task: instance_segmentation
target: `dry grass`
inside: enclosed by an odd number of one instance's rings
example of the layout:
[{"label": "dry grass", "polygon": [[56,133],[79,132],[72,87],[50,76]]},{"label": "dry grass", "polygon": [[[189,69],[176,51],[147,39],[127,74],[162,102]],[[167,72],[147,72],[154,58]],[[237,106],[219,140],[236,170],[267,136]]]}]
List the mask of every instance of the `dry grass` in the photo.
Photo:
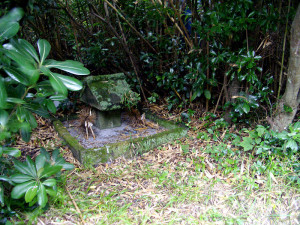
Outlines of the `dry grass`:
[{"label": "dry grass", "polygon": [[[50,130],[54,139],[51,143],[57,146],[61,147],[67,160],[75,164],[77,168],[66,176],[57,198],[53,201],[50,209],[35,220],[37,224],[153,224],[258,224],[262,225],[273,224],[300,224],[300,193],[296,186],[286,183],[285,177],[276,177],[271,174],[264,176],[254,175],[249,171],[253,162],[245,158],[238,173],[230,173],[226,175],[217,169],[218,163],[199,149],[208,143],[195,138],[196,134],[203,128],[200,122],[193,122],[194,131],[190,132],[188,138],[180,140],[175,143],[164,145],[137,158],[129,160],[121,158],[110,164],[104,164],[92,169],[85,169],[72,157],[68,148],[61,145],[49,124],[46,134]],[[181,149],[186,145],[189,149]],[[31,215],[27,213],[27,221]],[[160,116],[165,114],[161,111]]]}]

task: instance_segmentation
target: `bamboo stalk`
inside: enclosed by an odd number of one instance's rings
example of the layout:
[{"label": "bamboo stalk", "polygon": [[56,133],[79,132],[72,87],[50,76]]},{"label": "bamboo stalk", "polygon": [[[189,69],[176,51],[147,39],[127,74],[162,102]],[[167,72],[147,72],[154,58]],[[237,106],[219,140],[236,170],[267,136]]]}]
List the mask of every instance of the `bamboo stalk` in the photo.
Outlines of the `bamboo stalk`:
[{"label": "bamboo stalk", "polygon": [[283,45],[283,50],[281,62],[281,68],[279,76],[279,84],[277,96],[277,98],[278,100],[280,96],[280,92],[282,87],[282,83],[283,67],[285,54],[286,40],[287,34],[288,20],[288,16],[290,9],[290,5],[291,1],[289,0],[288,10],[286,22],[284,38]]},{"label": "bamboo stalk", "polygon": [[137,31],[135,27],[126,19],[118,9],[111,4],[108,0],[103,0],[121,17],[129,26],[130,26],[143,41],[156,53],[158,52],[154,49],[154,48],[143,36],[139,31]]}]

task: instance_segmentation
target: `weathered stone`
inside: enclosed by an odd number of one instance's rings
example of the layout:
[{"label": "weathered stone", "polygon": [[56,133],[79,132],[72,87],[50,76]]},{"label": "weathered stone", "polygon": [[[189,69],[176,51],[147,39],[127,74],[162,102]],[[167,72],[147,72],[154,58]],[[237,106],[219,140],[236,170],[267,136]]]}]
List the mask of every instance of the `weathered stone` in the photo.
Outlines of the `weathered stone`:
[{"label": "weathered stone", "polygon": [[97,110],[96,113],[96,117],[95,126],[99,128],[100,129],[104,129],[117,127],[121,126],[121,111],[119,110],[105,111],[101,111]]},{"label": "weathered stone", "polygon": [[75,137],[72,137],[68,131],[63,125],[61,121],[55,121],[54,124],[55,129],[58,131],[60,137],[62,137],[70,147],[74,157],[78,159],[81,163],[88,167],[97,165],[99,163],[105,163],[109,161],[113,160],[123,155],[126,158],[131,158],[149,151],[154,148],[160,145],[170,142],[174,141],[176,139],[184,137],[187,133],[187,128],[182,126],[176,125],[175,123],[163,120],[150,113],[146,113],[146,118],[157,123],[167,129],[166,131],[145,137],[141,137],[120,142],[108,144],[103,147],[97,148],[90,148],[86,149],[81,145],[78,142]]},{"label": "weathered stone", "polygon": [[[117,74],[107,75],[91,76],[84,78],[84,89],[81,96],[81,100],[84,102],[101,111],[107,111],[120,109],[124,107],[122,103],[124,96],[129,95],[134,92],[130,88],[129,84],[125,81],[125,76],[122,72]],[[135,101],[139,101],[139,99],[135,99]]]},{"label": "weathered stone", "polygon": [[101,129],[111,128],[121,125],[121,110],[124,106],[123,103],[126,102],[126,98],[130,97],[130,101],[133,105],[135,101],[137,103],[140,99],[130,88],[129,84],[125,81],[125,75],[122,73],[116,73],[118,74],[105,75],[91,76],[84,78],[84,88],[81,97],[82,101],[96,109],[96,122],[95,126]]}]

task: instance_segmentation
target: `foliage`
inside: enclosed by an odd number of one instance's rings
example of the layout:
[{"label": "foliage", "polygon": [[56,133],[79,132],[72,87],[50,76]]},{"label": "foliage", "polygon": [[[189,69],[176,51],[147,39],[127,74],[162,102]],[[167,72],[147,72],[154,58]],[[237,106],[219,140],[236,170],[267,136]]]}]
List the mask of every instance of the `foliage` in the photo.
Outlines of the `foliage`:
[{"label": "foliage", "polygon": [[46,204],[48,200],[48,195],[53,196],[56,194],[56,184],[57,178],[52,178],[53,175],[58,174],[63,169],[72,169],[73,166],[65,162],[63,158],[59,156],[59,151],[55,150],[51,158],[47,152],[43,149],[34,163],[28,156],[25,163],[15,160],[11,164],[11,157],[16,157],[20,156],[20,150],[10,147],[13,133],[21,132],[20,133],[24,141],[30,141],[31,130],[37,127],[37,123],[33,113],[46,117],[49,117],[48,109],[51,113],[56,113],[56,107],[53,101],[60,101],[67,98],[68,90],[77,91],[82,88],[82,83],[75,78],[56,73],[57,69],[58,70],[77,75],[85,75],[89,74],[89,70],[83,67],[83,64],[72,60],[58,61],[47,58],[51,50],[51,46],[47,40],[41,39],[37,42],[38,53],[32,45],[27,41],[23,39],[12,39],[17,33],[19,29],[19,21],[23,15],[23,11],[17,7],[0,19],[0,131],[0,203],[1,209],[0,214],[3,219],[0,222],[4,223],[7,218],[15,212],[11,208],[24,205],[21,200],[15,201],[11,199],[19,199],[24,197],[30,208],[36,203],[43,208]]},{"label": "foliage", "polygon": [[[15,213],[13,210],[20,207],[26,208],[36,206],[43,208],[45,207],[48,201],[48,196],[55,197],[57,192],[57,188],[56,184],[62,169],[66,170],[70,170],[74,168],[73,164],[67,163],[59,154],[59,149],[54,150],[51,157],[47,151],[42,148],[40,153],[34,161],[28,156],[25,162],[21,162],[17,160],[13,160],[15,165],[12,165],[8,164],[6,159],[1,157],[0,160],[2,166],[0,176],[0,216],[5,219]],[[10,165],[10,169],[6,166]],[[29,206],[25,206],[27,202]],[[4,223],[4,221],[0,221],[0,223]],[[18,198],[18,201],[13,200]],[[12,155],[16,157],[16,154]]]},{"label": "foliage", "polygon": [[24,141],[29,141],[31,130],[37,126],[36,120],[32,114],[33,112],[42,116],[49,117],[48,110],[53,113],[57,112],[53,101],[59,101],[64,100],[67,96],[68,90],[77,91],[82,88],[82,83],[75,78],[53,72],[52,69],[58,69],[62,71],[77,75],[86,75],[90,72],[80,63],[72,60],[58,61],[47,58],[50,52],[51,47],[48,41],[42,39],[38,40],[37,44],[39,55],[30,43],[23,39],[10,39],[8,44],[3,42],[15,35],[18,30],[18,23],[14,20],[22,18],[22,11],[19,9],[15,9],[3,18],[1,18],[0,23],[2,24],[1,28],[5,31],[1,33],[0,39],[3,44],[0,49],[0,67],[7,75],[1,74],[0,79],[0,111],[1,125],[0,129],[1,133],[0,137],[0,141],[11,137],[11,133],[20,132]]},{"label": "foliage", "polygon": [[241,161],[246,157],[252,159],[254,162],[251,169],[253,174],[264,175],[270,173],[281,176],[286,176],[288,182],[292,181],[299,185],[300,181],[299,177],[300,173],[300,169],[298,159],[299,155],[300,137],[300,122],[297,122],[281,133],[273,131],[266,127],[258,124],[255,129],[251,130],[246,129],[242,129],[240,133],[230,133],[228,129],[228,124],[222,119],[218,119],[213,122],[211,120],[211,115],[199,119],[206,121],[207,132],[198,132],[198,138],[211,143],[217,142],[219,144],[207,144],[206,148],[202,150],[209,154],[218,164],[218,170],[221,170],[225,174],[240,172],[241,166]]}]

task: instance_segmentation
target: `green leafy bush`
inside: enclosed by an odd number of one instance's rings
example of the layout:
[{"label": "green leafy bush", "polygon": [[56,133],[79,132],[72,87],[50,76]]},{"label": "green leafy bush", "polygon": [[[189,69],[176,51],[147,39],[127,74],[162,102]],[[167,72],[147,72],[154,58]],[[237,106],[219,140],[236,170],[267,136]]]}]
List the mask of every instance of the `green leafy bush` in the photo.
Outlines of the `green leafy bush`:
[{"label": "green leafy bush", "polygon": [[22,198],[28,203],[30,208],[36,204],[41,208],[45,207],[48,201],[48,196],[55,196],[57,190],[56,185],[57,179],[54,175],[59,176],[62,169],[71,169],[75,168],[71,164],[67,164],[56,149],[53,153],[51,158],[45,149],[41,149],[41,153],[36,158],[35,162],[28,156],[25,163],[19,161],[11,158],[20,156],[20,150],[10,147],[12,136],[20,131],[23,141],[29,141],[32,129],[37,128],[37,123],[33,114],[37,114],[45,117],[49,117],[48,110],[52,113],[56,113],[56,107],[53,101],[60,101],[67,98],[68,90],[75,91],[82,89],[82,83],[76,78],[57,73],[58,70],[76,75],[86,75],[90,72],[80,63],[72,60],[58,61],[51,59],[47,59],[51,49],[49,42],[42,39],[38,40],[37,44],[38,54],[34,47],[27,41],[23,39],[12,39],[17,33],[19,29],[19,25],[18,21],[23,17],[23,10],[16,8],[11,11],[0,19],[0,134],[0,210],[1,224],[5,222],[7,218],[14,214],[13,208],[17,205],[26,207]]}]

